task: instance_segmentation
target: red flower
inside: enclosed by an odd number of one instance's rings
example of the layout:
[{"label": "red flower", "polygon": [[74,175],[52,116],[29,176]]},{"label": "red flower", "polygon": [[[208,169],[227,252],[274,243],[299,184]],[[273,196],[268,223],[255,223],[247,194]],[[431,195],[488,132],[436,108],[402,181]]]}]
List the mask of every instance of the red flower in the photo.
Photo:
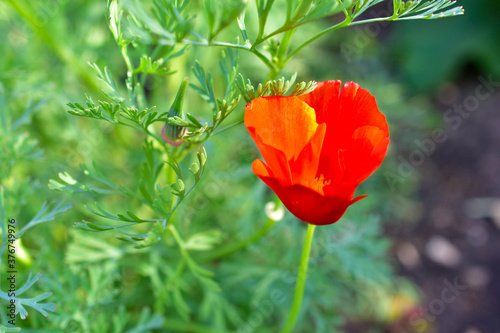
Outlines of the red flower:
[{"label": "red flower", "polygon": [[378,111],[374,96],[354,82],[346,82],[341,89],[341,81],[319,82],[314,92],[299,97],[289,96],[258,97],[246,106],[245,124],[267,164],[260,160],[254,161],[252,166],[253,172],[274,191],[292,214],[308,223],[318,225],[332,224],[340,219],[348,207],[366,196],[353,197],[356,187],[373,173],[380,165],[386,153],[389,142],[388,126],[384,115]]}]

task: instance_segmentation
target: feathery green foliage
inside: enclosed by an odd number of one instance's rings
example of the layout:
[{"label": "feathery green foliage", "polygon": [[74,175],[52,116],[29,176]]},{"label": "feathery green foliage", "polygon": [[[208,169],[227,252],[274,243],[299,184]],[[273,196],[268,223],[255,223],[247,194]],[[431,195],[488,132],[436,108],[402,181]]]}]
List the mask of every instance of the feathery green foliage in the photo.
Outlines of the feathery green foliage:
[{"label": "feathery green foliage", "polygon": [[[19,280],[27,282],[16,293],[16,313],[27,320],[19,324],[27,331],[84,332],[276,332],[286,317],[295,280],[298,252],[305,230],[288,212],[280,221],[263,208],[277,199],[251,175],[251,161],[259,156],[242,127],[244,104],[259,96],[280,95],[300,96],[315,90],[316,81],[337,76],[358,76],[337,57],[324,66],[332,71],[314,69],[315,52],[322,52],[324,44],[311,44],[328,32],[372,22],[441,18],[464,14],[452,1],[387,1],[394,15],[367,18],[368,10],[383,0],[285,0],[168,1],[111,0],[106,5],[96,2],[55,2],[50,10],[40,4],[9,0],[0,6],[0,29],[8,31],[9,45],[17,50],[7,52],[0,77],[0,189],[0,221],[2,236],[0,267],[4,272],[9,219],[16,218]],[[312,250],[315,263],[306,292],[299,331],[333,332],[341,327],[346,318],[376,317],[377,305],[370,297],[376,289],[388,290],[393,274],[387,256],[390,243],[382,234],[381,221],[402,198],[388,190],[381,172],[363,186],[376,188],[377,194],[335,227],[321,230]],[[413,126],[420,121],[397,118],[403,105],[407,104],[399,85],[379,84],[376,78],[366,83],[390,101],[385,104],[389,120]],[[169,109],[185,76],[190,81],[184,102],[185,116],[169,116]],[[162,128],[166,123],[187,128],[181,146],[170,146],[162,137]],[[16,333],[2,313],[0,330]],[[2,304],[11,301],[2,285]],[[401,192],[414,190],[409,180]],[[68,112],[64,114],[62,104],[70,100]],[[48,180],[50,192],[38,186]],[[22,293],[40,295],[20,299]],[[29,273],[44,270],[43,277]],[[393,155],[387,165],[396,163]],[[395,290],[385,295],[393,298]]]}]

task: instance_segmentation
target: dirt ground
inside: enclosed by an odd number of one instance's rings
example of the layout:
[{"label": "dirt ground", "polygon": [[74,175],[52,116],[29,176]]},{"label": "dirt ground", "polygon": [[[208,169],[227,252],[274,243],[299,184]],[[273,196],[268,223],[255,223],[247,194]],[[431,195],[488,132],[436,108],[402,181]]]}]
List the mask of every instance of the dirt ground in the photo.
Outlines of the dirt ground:
[{"label": "dirt ground", "polygon": [[[418,285],[426,295],[421,305],[427,310],[427,317],[421,314],[419,324],[415,318],[412,324],[393,332],[484,333],[500,333],[500,80],[487,84],[489,76],[469,75],[458,83],[445,85],[437,94],[436,103],[442,111],[446,127],[446,140],[436,144],[435,149],[417,169],[422,179],[419,195],[424,215],[416,225],[391,228],[387,233],[395,242],[395,255],[400,258],[399,274],[407,277]],[[448,283],[456,284],[454,288]]]}]

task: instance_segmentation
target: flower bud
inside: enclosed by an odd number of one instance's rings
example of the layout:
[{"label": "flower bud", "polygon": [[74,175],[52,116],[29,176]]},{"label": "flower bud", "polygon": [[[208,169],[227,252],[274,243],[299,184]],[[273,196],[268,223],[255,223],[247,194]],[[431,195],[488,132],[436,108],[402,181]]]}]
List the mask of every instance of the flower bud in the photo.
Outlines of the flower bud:
[{"label": "flower bud", "polygon": [[[167,121],[162,129],[162,136],[164,141],[171,145],[176,146],[181,145],[184,141],[182,138],[186,132],[186,128],[182,126],[171,124]],[[177,95],[168,113],[169,118],[177,116],[181,118],[181,119],[185,119],[185,115],[183,111],[183,105],[184,95],[188,82],[188,78],[185,78],[181,84],[178,91]]]}]

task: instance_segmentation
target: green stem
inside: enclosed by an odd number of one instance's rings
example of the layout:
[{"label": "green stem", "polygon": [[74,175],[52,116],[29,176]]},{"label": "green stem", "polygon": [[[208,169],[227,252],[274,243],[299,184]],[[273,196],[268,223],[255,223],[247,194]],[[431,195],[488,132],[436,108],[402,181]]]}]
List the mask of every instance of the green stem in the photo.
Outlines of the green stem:
[{"label": "green stem", "polygon": [[267,0],[266,4],[265,2],[265,7],[261,6],[258,2],[259,23],[259,30],[258,35],[256,39],[257,41],[261,39],[262,39],[263,36],[265,31],[265,27],[267,22],[268,16],[271,9],[275,0]]},{"label": "green stem", "polygon": [[284,66],[286,63],[286,55],[288,51],[290,44],[291,39],[295,30],[291,29],[286,32],[285,33],[282,39],[281,43],[279,47],[277,56],[278,58],[278,63],[277,67],[278,67],[280,71]]},{"label": "green stem", "polygon": [[290,59],[297,53],[306,46],[308,45],[317,39],[328,33],[332,31],[349,25],[350,22],[347,18],[346,20],[340,23],[326,29],[325,29],[312,37],[306,41],[298,47],[289,55],[285,61],[286,62]]},{"label": "green stem", "polygon": [[212,137],[221,133],[227,130],[244,123],[244,120],[241,120],[234,123],[223,128],[217,130],[211,135]]},{"label": "green stem", "polygon": [[148,135],[152,137],[154,139],[162,146],[166,149],[168,149],[167,148],[166,144],[164,140],[153,133],[148,129],[145,129],[144,132]]},{"label": "green stem", "polygon": [[[129,81],[127,85],[128,92],[131,105],[134,107],[136,106],[136,102],[137,96],[134,96],[134,90],[136,85],[137,79],[136,81],[136,76],[134,73],[134,68],[131,60],[128,54],[127,45],[122,45],[121,48],[121,53],[126,65],[127,69],[127,80]],[[143,106],[139,105],[139,108]],[[141,104],[143,103],[138,103]]]},{"label": "green stem", "polygon": [[227,256],[232,254],[237,251],[241,250],[254,243],[267,234],[268,230],[275,224],[275,221],[269,218],[268,218],[265,225],[254,235],[247,239],[224,248],[219,248],[221,249],[215,251],[202,259],[207,260],[212,260]]},{"label": "green stem", "polygon": [[299,269],[296,282],[294,299],[288,320],[285,326],[280,333],[290,333],[294,328],[298,318],[301,309],[304,293],[307,276],[308,265],[312,242],[316,225],[308,224],[306,239],[304,245]]},{"label": "green stem", "polygon": [[188,40],[184,40],[177,42],[177,44],[186,45],[203,46],[207,47],[212,46],[228,47],[233,48],[245,50],[250,52],[257,56],[271,71],[276,71],[276,66],[263,54],[259,51],[253,48],[248,47],[248,46],[230,43],[222,42],[217,42],[213,41],[211,42],[205,41],[199,42]]},{"label": "green stem", "polygon": [[274,72],[279,71],[274,63],[273,63],[264,55],[260,52],[256,50],[251,51],[271,70],[271,72]]},{"label": "green stem", "polygon": [[184,246],[184,242],[178,233],[176,229],[173,225],[169,225],[170,232],[171,232],[173,237],[177,243],[179,247],[179,248],[183,255],[189,257],[189,255]]},{"label": "green stem", "polygon": [[386,17],[378,18],[363,20],[352,22],[352,19],[347,17],[344,21],[335,25],[325,29],[315,35],[306,41],[297,48],[289,55],[285,61],[286,62],[302,49],[317,39],[330,32],[344,27],[370,23],[376,22],[387,21],[391,21],[398,20],[391,17]]}]

